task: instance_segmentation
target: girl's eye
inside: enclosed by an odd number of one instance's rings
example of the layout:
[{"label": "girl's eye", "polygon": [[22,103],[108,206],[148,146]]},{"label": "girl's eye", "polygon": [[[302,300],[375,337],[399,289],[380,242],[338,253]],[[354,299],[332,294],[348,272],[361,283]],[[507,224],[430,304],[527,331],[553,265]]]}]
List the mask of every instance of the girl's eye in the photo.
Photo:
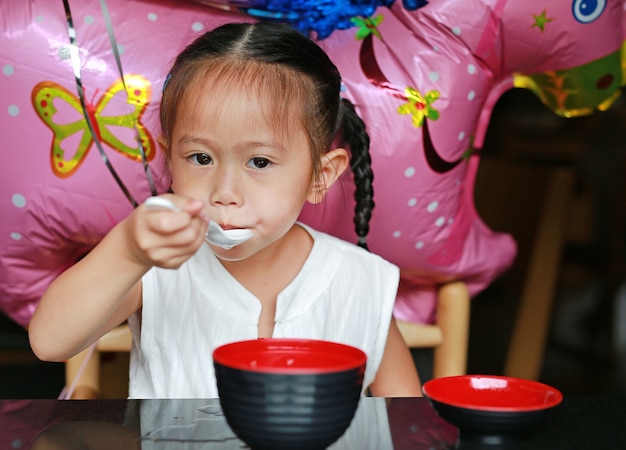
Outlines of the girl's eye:
[{"label": "girl's eye", "polygon": [[207,154],[203,153],[198,153],[190,156],[190,160],[194,163],[198,165],[207,165],[212,163],[212,161],[211,157]]},{"label": "girl's eye", "polygon": [[248,164],[249,166],[258,169],[264,169],[271,165],[271,161],[266,158],[260,157],[256,157],[249,160]]}]

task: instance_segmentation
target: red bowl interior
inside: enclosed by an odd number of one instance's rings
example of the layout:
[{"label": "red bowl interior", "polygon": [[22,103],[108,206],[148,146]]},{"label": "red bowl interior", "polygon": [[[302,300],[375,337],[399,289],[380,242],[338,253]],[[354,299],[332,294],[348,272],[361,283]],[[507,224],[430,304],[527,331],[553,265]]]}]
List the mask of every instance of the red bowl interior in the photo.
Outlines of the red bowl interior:
[{"label": "red bowl interior", "polygon": [[216,348],[213,354],[213,358],[215,362],[228,367],[255,372],[312,374],[338,372],[364,367],[367,359],[366,354],[361,350],[351,346],[327,341],[303,339],[268,338],[229,343]]},{"label": "red bowl interior", "polygon": [[424,395],[433,400],[449,405],[463,408],[490,411],[516,412],[541,410],[553,407],[562,402],[562,393],[555,388],[539,382],[510,377],[485,375],[465,375],[461,376],[444,377],[430,380],[423,385]]}]

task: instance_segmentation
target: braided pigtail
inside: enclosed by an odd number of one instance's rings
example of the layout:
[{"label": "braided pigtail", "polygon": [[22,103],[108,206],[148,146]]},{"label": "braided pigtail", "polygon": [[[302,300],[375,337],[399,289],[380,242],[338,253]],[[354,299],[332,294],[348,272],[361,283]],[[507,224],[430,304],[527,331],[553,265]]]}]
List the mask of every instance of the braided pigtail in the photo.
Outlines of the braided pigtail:
[{"label": "braided pigtail", "polygon": [[354,219],[355,229],[358,239],[358,246],[367,249],[366,239],[369,232],[369,224],[374,206],[373,175],[369,150],[370,144],[370,139],[367,133],[365,124],[356,112],[352,103],[346,99],[342,99],[340,111],[340,126],[343,144],[348,144],[351,155],[351,168],[354,176],[355,186],[355,198],[356,202]]}]

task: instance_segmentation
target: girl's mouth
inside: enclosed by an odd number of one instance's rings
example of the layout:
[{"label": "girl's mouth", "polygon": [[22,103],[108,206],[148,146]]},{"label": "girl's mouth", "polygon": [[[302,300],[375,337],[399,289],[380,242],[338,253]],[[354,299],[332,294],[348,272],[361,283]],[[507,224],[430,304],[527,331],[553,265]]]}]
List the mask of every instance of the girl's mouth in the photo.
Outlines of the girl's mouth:
[{"label": "girl's mouth", "polygon": [[217,223],[211,220],[209,224],[208,230],[206,236],[206,240],[210,243],[228,250],[250,239],[253,235],[251,230],[239,228],[232,228],[224,229]]}]

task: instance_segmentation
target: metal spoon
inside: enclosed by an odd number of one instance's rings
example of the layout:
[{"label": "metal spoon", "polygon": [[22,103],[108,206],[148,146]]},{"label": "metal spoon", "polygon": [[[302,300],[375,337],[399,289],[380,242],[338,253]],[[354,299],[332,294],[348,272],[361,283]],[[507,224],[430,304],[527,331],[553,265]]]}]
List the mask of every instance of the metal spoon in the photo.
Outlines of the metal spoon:
[{"label": "metal spoon", "polygon": [[[241,244],[251,238],[253,235],[252,231],[245,229],[238,229],[224,230],[219,224],[210,219],[208,230],[205,239],[212,244],[223,248],[229,250],[236,246]],[[153,196],[146,199],[145,205],[152,209],[165,209],[177,212],[182,211],[178,207],[166,198]]]}]

